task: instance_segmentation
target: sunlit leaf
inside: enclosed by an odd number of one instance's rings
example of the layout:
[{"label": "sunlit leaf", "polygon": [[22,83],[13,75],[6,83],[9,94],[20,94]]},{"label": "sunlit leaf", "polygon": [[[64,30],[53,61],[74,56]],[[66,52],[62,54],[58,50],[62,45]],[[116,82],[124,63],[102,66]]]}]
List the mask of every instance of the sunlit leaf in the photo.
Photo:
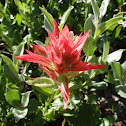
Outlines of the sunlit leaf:
[{"label": "sunlit leaf", "polygon": [[74,7],[72,6],[71,5],[63,15],[61,18],[61,19],[59,27],[60,31],[61,31],[70,13]]},{"label": "sunlit leaf", "polygon": [[13,54],[13,61],[16,66],[20,66],[22,62],[22,61],[17,59],[16,57],[15,59],[15,56],[19,56],[23,55],[24,51],[25,42],[24,44],[24,42],[20,44],[19,44]]},{"label": "sunlit leaf", "polygon": [[91,30],[90,35],[93,37],[94,36],[95,28],[93,21],[94,23],[94,17],[95,16],[91,15],[86,19],[84,26],[84,33],[85,33],[89,30]]},{"label": "sunlit leaf", "polygon": [[54,87],[54,83],[52,79],[51,78],[43,77],[39,77],[41,78],[37,78],[32,80],[27,80],[26,83],[30,85],[33,85],[39,87],[49,88]]},{"label": "sunlit leaf", "polygon": [[32,85],[33,89],[34,89],[40,92],[41,93],[45,94],[46,95],[51,95],[52,93],[52,92],[51,88],[55,88],[56,86],[51,78],[43,77],[39,77],[41,78],[38,78],[31,80],[26,81],[27,84]]},{"label": "sunlit leaf", "polygon": [[106,60],[110,65],[112,62],[119,61],[122,55],[123,51],[126,51],[124,49],[120,49],[111,53],[107,56]]},{"label": "sunlit leaf", "polygon": [[119,95],[124,98],[126,98],[126,84],[122,84],[118,83],[118,85],[116,82],[116,86],[115,89],[118,95]]},{"label": "sunlit leaf", "polygon": [[100,8],[100,14],[99,18],[102,19],[102,18],[106,13],[109,2],[109,0],[103,0]]},{"label": "sunlit leaf", "polygon": [[29,102],[30,93],[33,91],[28,91],[26,92],[21,94],[22,96],[21,101],[22,107],[27,107],[27,106]]},{"label": "sunlit leaf", "polygon": [[20,94],[18,90],[16,89],[12,89],[8,87],[7,87],[5,95],[5,97],[8,103],[14,107],[17,108],[21,106],[20,101]]},{"label": "sunlit leaf", "polygon": [[116,29],[115,36],[116,39],[118,37],[120,33],[122,28],[120,27],[122,26],[118,26]]},{"label": "sunlit leaf", "polygon": [[[43,8],[40,7],[40,9],[44,14],[45,18],[44,23],[45,23],[45,27],[46,29],[51,31],[52,33],[54,29],[54,25],[53,22],[54,24],[54,20],[52,16],[52,15]],[[49,29],[49,27],[50,27],[50,28]]]},{"label": "sunlit leaf", "polygon": [[95,39],[93,37],[89,36],[88,39],[87,39],[85,44],[84,45],[83,50],[87,57],[93,55],[95,50],[96,50],[96,48]]},{"label": "sunlit leaf", "polygon": [[120,63],[116,62],[114,62],[110,65],[112,65],[113,73],[114,77],[120,81],[120,83],[124,83],[122,81],[123,71],[121,66]]},{"label": "sunlit leaf", "polygon": [[21,109],[19,109],[13,108],[12,112],[14,115],[16,124],[20,119],[21,119],[25,117],[27,115],[28,109],[27,108]]},{"label": "sunlit leaf", "polygon": [[105,43],[104,41],[103,50],[103,57],[102,55],[103,62],[107,57],[107,56],[109,53],[110,44],[107,40]]},{"label": "sunlit leaf", "polygon": [[94,38],[96,39],[96,38],[100,36],[98,35],[100,35],[104,32],[110,27],[114,24],[123,19],[125,18],[122,17],[115,17],[99,25],[98,26],[95,32]]},{"label": "sunlit leaf", "polygon": [[91,0],[91,4],[93,9],[93,11],[95,18],[95,25],[97,28],[98,23],[100,11],[99,13],[99,7],[97,5],[96,0]]}]

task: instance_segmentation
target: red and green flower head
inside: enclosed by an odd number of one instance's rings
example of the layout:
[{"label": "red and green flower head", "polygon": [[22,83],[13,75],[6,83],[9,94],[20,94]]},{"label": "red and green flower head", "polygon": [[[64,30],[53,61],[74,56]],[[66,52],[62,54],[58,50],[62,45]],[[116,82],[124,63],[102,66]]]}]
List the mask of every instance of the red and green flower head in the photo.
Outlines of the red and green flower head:
[{"label": "red and green flower head", "polygon": [[48,33],[50,41],[48,43],[46,47],[45,45],[43,49],[40,45],[38,45],[30,44],[32,49],[33,49],[33,52],[26,50],[27,54],[20,56],[16,56],[16,58],[21,60],[36,63],[38,63],[40,66],[49,76],[51,78],[56,82],[59,84],[59,89],[60,87],[61,92],[64,102],[64,109],[67,109],[67,103],[69,96],[69,83],[68,76],[70,77],[74,77],[87,70],[97,69],[101,69],[105,67],[104,65],[95,65],[91,63],[87,63],[80,60],[84,57],[80,57],[81,55],[82,48],[84,45],[90,33],[90,30],[86,33],[84,35],[80,34],[79,36],[75,36],[71,37],[71,33],[67,25],[66,24],[61,32],[60,33],[58,26],[56,22],[54,20],[54,32],[52,33],[49,31]]}]

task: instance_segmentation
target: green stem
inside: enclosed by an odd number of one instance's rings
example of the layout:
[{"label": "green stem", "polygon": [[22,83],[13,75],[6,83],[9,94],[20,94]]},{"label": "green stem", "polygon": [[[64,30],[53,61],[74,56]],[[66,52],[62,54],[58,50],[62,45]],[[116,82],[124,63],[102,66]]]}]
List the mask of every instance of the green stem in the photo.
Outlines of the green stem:
[{"label": "green stem", "polygon": [[87,85],[90,81],[91,78],[92,79],[96,73],[96,70],[90,77],[90,79],[87,79],[82,85],[83,86]]}]

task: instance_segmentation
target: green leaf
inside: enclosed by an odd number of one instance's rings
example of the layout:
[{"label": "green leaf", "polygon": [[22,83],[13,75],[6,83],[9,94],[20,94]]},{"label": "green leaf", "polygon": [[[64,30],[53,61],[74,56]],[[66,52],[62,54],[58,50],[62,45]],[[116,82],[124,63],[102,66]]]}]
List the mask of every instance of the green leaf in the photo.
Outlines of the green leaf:
[{"label": "green leaf", "polygon": [[91,94],[88,98],[86,102],[88,104],[97,104],[98,98],[96,95]]},{"label": "green leaf", "polygon": [[126,83],[124,84],[116,83],[115,89],[118,95],[119,95],[124,98],[126,98]]},{"label": "green leaf", "polygon": [[17,20],[18,25],[21,25],[22,18],[20,14],[18,13],[17,12],[15,19],[16,22]]},{"label": "green leaf", "polygon": [[100,35],[104,32],[110,27],[119,21],[125,18],[121,17],[115,17],[99,25],[98,26],[95,32],[94,38],[96,39],[96,38],[100,36],[98,35]]},{"label": "green leaf", "polygon": [[21,11],[24,11],[24,8],[21,2],[19,1],[21,0],[14,0],[15,3]]},{"label": "green leaf", "polygon": [[64,105],[63,104],[63,103],[60,98],[57,98],[53,101],[52,106],[53,109],[58,109],[59,108]]},{"label": "green leaf", "polygon": [[29,111],[33,111],[31,112],[36,111],[38,110],[38,106],[41,106],[41,103],[34,99],[29,99],[29,103],[27,107]]},{"label": "green leaf", "polygon": [[49,31],[53,33],[54,30],[51,26],[46,18],[44,18],[44,27],[47,32]]},{"label": "green leaf", "polygon": [[29,102],[30,93],[33,91],[28,91],[26,92],[21,94],[22,96],[21,101],[22,107],[27,107],[27,106]]},{"label": "green leaf", "polygon": [[111,53],[107,56],[106,60],[110,65],[112,62],[119,61],[122,55],[123,51],[125,51],[125,49],[120,49]]},{"label": "green leaf", "polygon": [[107,40],[105,43],[104,41],[103,50],[103,57],[102,55],[103,62],[107,57],[107,56],[109,53],[110,44]]},{"label": "green leaf", "polygon": [[87,57],[93,55],[96,49],[95,39],[93,37],[89,36],[84,45],[83,50]]},{"label": "green leaf", "polygon": [[41,93],[45,94],[46,95],[51,95],[52,93],[52,92],[51,88],[55,88],[56,86],[51,78],[41,77],[39,78],[37,78],[33,80],[30,80],[26,81],[27,84],[32,85],[33,89],[34,89],[40,92]]},{"label": "green leaf", "polygon": [[28,109],[27,108],[21,109],[19,109],[13,108],[12,112],[14,115],[16,124],[20,119],[21,119],[25,117],[27,115]]},{"label": "green leaf", "polygon": [[[93,104],[84,104],[82,107],[80,104],[79,108],[78,119],[79,119],[78,124],[79,122],[78,126],[99,126],[100,120],[99,122],[100,115],[100,111],[97,105]],[[76,120],[77,122],[77,119]]]},{"label": "green leaf", "polygon": [[11,82],[15,84],[19,82],[18,79],[18,69],[7,56],[2,55],[2,57],[5,63],[4,68],[4,72],[6,76]]},{"label": "green leaf", "polygon": [[72,6],[71,5],[63,15],[61,18],[61,19],[59,27],[60,31],[61,31],[70,13],[74,7]]},{"label": "green leaf", "polygon": [[20,100],[20,94],[18,90],[16,89],[12,89],[8,87],[6,89],[5,97],[8,103],[14,107],[17,108],[21,107]]},{"label": "green leaf", "polygon": [[32,86],[33,89],[37,91],[43,95],[49,96],[52,95],[52,89],[50,88],[40,87]]},{"label": "green leaf", "polygon": [[37,78],[32,80],[27,80],[26,82],[27,84],[39,87],[49,88],[54,87],[54,83],[52,79],[51,78],[43,77],[39,77],[41,78]]},{"label": "green leaf", "polygon": [[126,61],[120,66],[122,66],[123,72],[124,73],[126,73]]},{"label": "green leaf", "polygon": [[99,82],[92,81],[92,82],[87,85],[90,87],[91,87],[91,91],[95,91],[100,89],[104,89],[109,85],[107,83],[103,81]]},{"label": "green leaf", "polygon": [[37,40],[34,40],[35,43],[41,45],[39,46],[44,47],[44,45],[41,41]]},{"label": "green leaf", "polygon": [[100,14],[99,18],[102,19],[102,18],[106,13],[109,2],[109,0],[103,0],[100,8]]},{"label": "green leaf", "polygon": [[24,51],[24,49],[25,43],[23,42],[20,44],[19,44],[13,54],[13,61],[16,66],[20,66],[22,62],[22,60],[17,60],[19,59],[15,58],[15,56],[19,56],[23,55]]},{"label": "green leaf", "polygon": [[112,71],[108,71],[108,75],[106,81],[110,83],[115,84],[115,82]]},{"label": "green leaf", "polygon": [[99,13],[99,8],[96,3],[96,0],[91,0],[91,4],[93,9],[93,11],[95,18],[95,25],[97,28],[99,17],[100,11]]},{"label": "green leaf", "polygon": [[94,17],[95,16],[91,15],[86,19],[84,26],[84,32],[85,34],[88,30],[92,30],[90,32],[90,34],[92,37],[94,36],[95,28],[93,21],[94,21]]},{"label": "green leaf", "polygon": [[102,126],[110,126],[114,124],[114,123],[117,119],[117,115],[112,115],[114,116],[110,116],[106,118],[103,118],[103,120],[101,124],[99,125]]},{"label": "green leaf", "polygon": [[[45,17],[44,23],[46,30],[50,30],[52,33],[54,29],[54,25],[53,22],[54,24],[54,20],[52,16],[52,15],[43,8],[39,7],[42,12],[44,13]],[[50,27],[50,28],[49,29],[49,27]]]},{"label": "green leaf", "polygon": [[116,29],[115,36],[116,39],[119,35],[122,28],[120,27],[122,26],[118,26]]},{"label": "green leaf", "polygon": [[123,71],[121,66],[120,63],[116,62],[114,62],[111,64],[112,66],[114,78],[119,80],[122,85],[123,82],[122,81]]}]

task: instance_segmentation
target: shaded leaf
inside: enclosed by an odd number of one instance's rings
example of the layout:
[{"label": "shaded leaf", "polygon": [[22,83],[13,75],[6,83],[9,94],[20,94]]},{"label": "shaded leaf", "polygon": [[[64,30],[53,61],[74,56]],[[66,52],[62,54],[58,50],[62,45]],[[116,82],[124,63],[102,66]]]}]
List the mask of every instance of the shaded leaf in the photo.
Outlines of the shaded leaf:
[{"label": "shaded leaf", "polygon": [[4,72],[7,78],[13,83],[14,83],[14,84],[19,82],[18,79],[18,69],[7,56],[2,55],[2,57],[5,63],[4,68]]}]

